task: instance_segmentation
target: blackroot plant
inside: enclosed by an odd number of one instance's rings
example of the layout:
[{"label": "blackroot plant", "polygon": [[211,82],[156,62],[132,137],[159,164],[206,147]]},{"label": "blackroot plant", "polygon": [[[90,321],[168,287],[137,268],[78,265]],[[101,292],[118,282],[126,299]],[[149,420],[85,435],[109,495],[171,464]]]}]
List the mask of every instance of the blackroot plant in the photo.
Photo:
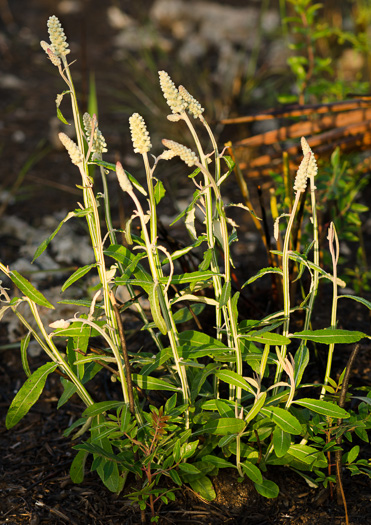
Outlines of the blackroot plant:
[{"label": "blackroot plant", "polygon": [[[153,157],[150,136],[143,118],[136,112],[128,119],[134,151],[143,158],[145,185],[140,184],[119,162],[115,165],[102,160],[108,149],[95,115],[80,115],[68,61],[69,47],[59,20],[53,15],[48,22],[50,41],[40,44],[68,87],[57,98],[57,114],[63,119],[60,106],[66,96],[71,100],[76,136],[75,141],[61,132],[60,139],[80,174],[83,204],[69,214],[37,250],[34,260],[44,251],[66,221],[75,216],[86,219],[96,262],[75,271],[62,286],[62,291],[92,270],[97,272],[100,284],[92,300],[67,302],[88,305],[90,313],[56,321],[46,328],[39,307],[55,308],[32,284],[17,272],[0,263],[0,269],[21,293],[11,298],[3,286],[1,316],[11,309],[28,331],[21,344],[22,364],[28,378],[13,400],[6,419],[7,429],[14,427],[38,399],[48,375],[59,368],[64,391],[58,403],[58,409],[76,392],[87,408],[65,433],[82,441],[73,447],[78,451],[70,470],[74,482],[83,482],[86,456],[93,455],[92,468],[112,492],[119,492],[137,476],[143,478],[143,487],[129,496],[140,505],[143,521],[148,506],[155,521],[155,502],[174,499],[174,488],[160,488],[160,478],[167,476],[176,488],[186,482],[207,501],[216,497],[211,480],[221,468],[237,468],[239,479],[250,478],[261,495],[276,498],[279,487],[269,479],[270,465],[285,465],[302,474],[312,485],[336,481],[328,469],[331,450],[339,446],[339,436],[351,437],[352,430],[365,440],[368,436],[370,395],[353,413],[337,405],[338,384],[331,378],[331,365],[335,344],[359,342],[366,334],[336,329],[337,287],[344,285],[337,277],[338,242],[333,224],[329,230],[330,252],[333,256],[333,273],[328,273],[320,267],[315,191],[316,161],[307,141],[302,138],[303,158],[294,184],[296,198],[285,229],[282,216],[276,223],[275,234],[284,236],[281,267],[264,268],[246,281],[245,286],[273,271],[282,277],[284,309],[263,319],[241,320],[239,313],[239,292],[233,287],[231,244],[237,241],[237,225],[228,215],[228,207],[237,206],[249,211],[243,204],[226,204],[222,196],[222,186],[234,168],[232,160],[220,153],[213,134],[204,117],[202,105],[182,86],[176,87],[166,71],[159,71],[160,86],[172,113],[167,118],[174,123],[184,121],[194,142],[194,150],[167,138],[162,141],[165,150]],[[189,244],[174,250],[158,241],[158,207],[166,191],[157,173],[162,163],[177,157],[191,170],[189,178],[194,187],[193,199],[173,223],[183,219],[190,238]],[[126,347],[125,324],[116,295],[117,286],[125,286],[152,341],[152,349],[133,353]],[[122,191],[130,197],[133,210],[125,228],[126,246],[118,243],[111,219],[106,170],[115,171]],[[309,181],[314,240],[303,255],[290,249],[290,234]],[[320,279],[333,283],[332,325],[326,330],[312,330],[311,318]],[[301,384],[313,342],[329,345],[327,372],[322,385]],[[86,385],[106,368],[120,384],[120,399],[96,403]],[[305,293],[299,306],[290,303],[290,261],[297,265]],[[32,373],[28,364],[27,347],[33,337],[47,354],[49,361]],[[305,311],[303,332],[290,333],[291,316],[298,310]],[[96,194],[94,181],[88,170],[92,163],[100,168],[104,196]],[[354,450],[344,461],[359,471],[369,472]],[[207,308],[213,320],[206,333],[201,329],[197,316]],[[186,272],[180,264],[191,251],[200,264]],[[161,391],[165,406],[149,406],[150,391]],[[18,307],[27,302],[36,322],[32,327]],[[143,311],[136,297],[139,289],[149,300],[150,314]],[[196,130],[203,125],[210,144],[206,153]],[[91,353],[88,340],[94,336],[100,339],[100,353]],[[182,323],[195,319],[199,329],[185,330]],[[337,427],[331,427],[333,421],[342,421]],[[140,229],[132,231],[133,222]]]}]

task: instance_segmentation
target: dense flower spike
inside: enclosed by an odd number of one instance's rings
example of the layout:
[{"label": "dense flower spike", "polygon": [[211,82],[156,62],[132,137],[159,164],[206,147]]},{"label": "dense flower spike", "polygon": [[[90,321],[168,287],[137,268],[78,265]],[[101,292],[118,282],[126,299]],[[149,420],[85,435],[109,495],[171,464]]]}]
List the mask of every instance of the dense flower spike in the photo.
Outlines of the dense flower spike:
[{"label": "dense flower spike", "polygon": [[186,109],[187,105],[182,98],[178,90],[173,82],[167,72],[163,71],[159,71],[159,75],[160,85],[167,103],[171,109],[173,113],[182,113]]},{"label": "dense flower spike", "polygon": [[201,105],[183,86],[179,86],[179,93],[184,101],[187,103],[187,110],[192,114],[194,118],[199,118],[202,113],[204,112],[204,108]]},{"label": "dense flower spike", "polygon": [[[95,152],[95,157],[101,158],[102,154],[107,152],[107,145],[105,140],[95,121],[95,123],[92,141],[92,150],[94,154]],[[89,143],[90,143],[92,133],[93,123],[93,118],[86,112],[83,116],[83,122],[84,124],[86,137]]]},{"label": "dense flower spike", "polygon": [[144,120],[138,113],[134,113],[129,119],[131,135],[132,140],[134,148],[134,152],[143,154],[149,152],[152,147],[149,134]]},{"label": "dense flower spike", "polygon": [[129,192],[133,190],[132,184],[131,183],[121,163],[117,161],[116,166],[116,173],[121,189],[125,192]]},{"label": "dense flower spike", "polygon": [[199,159],[193,151],[183,145],[171,140],[163,139],[162,144],[170,150],[176,155],[180,157],[189,167],[193,166],[197,163],[199,163]]},{"label": "dense flower spike", "polygon": [[315,157],[305,137],[301,137],[301,145],[304,157],[310,151],[311,155],[308,168],[308,177],[313,177],[317,175],[318,169]]},{"label": "dense flower spike", "polygon": [[304,156],[303,160],[302,160],[298,169],[293,188],[297,192],[301,192],[305,191],[307,184],[308,174],[311,158],[313,156],[312,152],[307,152]]},{"label": "dense flower spike", "polygon": [[58,18],[54,15],[49,18],[47,24],[48,26],[48,30],[52,47],[52,50],[57,57],[66,56],[70,51],[68,48],[69,46],[66,40],[66,37],[64,31]]},{"label": "dense flower spike", "polygon": [[73,164],[78,165],[82,163],[83,163],[83,156],[79,148],[73,140],[68,137],[65,133],[59,133],[59,138],[62,143],[65,147],[70,157]]},{"label": "dense flower spike", "polygon": [[45,51],[54,66],[58,67],[61,65],[61,61],[59,57],[56,56],[52,49],[52,45],[44,41],[41,41],[40,44],[43,50]]}]

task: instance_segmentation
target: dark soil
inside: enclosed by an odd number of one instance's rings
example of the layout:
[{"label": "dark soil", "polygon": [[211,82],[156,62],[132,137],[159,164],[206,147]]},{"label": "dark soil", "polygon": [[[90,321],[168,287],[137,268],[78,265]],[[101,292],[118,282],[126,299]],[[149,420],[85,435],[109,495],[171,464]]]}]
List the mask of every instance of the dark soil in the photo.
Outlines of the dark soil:
[{"label": "dark soil", "polygon": [[[0,351],[0,524],[38,524],[69,523],[78,525],[109,524],[140,524],[140,514],[138,508],[129,504],[122,495],[116,496],[107,491],[95,474],[88,473],[82,485],[73,485],[68,473],[74,454],[70,440],[62,435],[71,422],[80,416],[83,409],[77,398],[57,411],[56,407],[61,388],[58,376],[51,375],[41,399],[14,430],[6,431],[4,424],[6,412],[13,397],[25,379],[18,349]],[[23,181],[6,209],[5,214],[21,216],[36,225],[40,215],[63,209],[74,209],[79,193],[75,188],[76,181],[65,152],[58,151],[47,143],[40,146],[40,141],[50,134],[50,117],[55,114],[54,95],[61,91],[61,82],[40,50],[39,41],[47,38],[46,21],[49,15],[57,14],[53,0],[0,0],[0,34],[1,74],[14,76],[18,81],[14,87],[0,87],[1,126],[0,131],[2,189],[11,189],[24,164],[33,157],[35,150],[43,151],[41,158],[27,170]],[[235,471],[224,470],[212,481],[218,498],[212,503],[201,501],[191,489],[185,487],[177,493],[176,502],[159,508],[160,524],[235,524],[262,525],[266,524],[339,525],[345,523],[343,507],[337,505],[329,490],[311,489],[300,476],[286,469],[271,468],[266,476],[280,486],[280,495],[274,500],[267,500],[258,495],[249,482],[238,483]],[[71,45],[81,64],[79,83],[83,100],[82,105],[86,104],[86,72],[94,67],[100,99],[100,120],[110,123],[107,142],[111,144],[112,161],[124,147],[121,131],[127,127],[112,109],[110,94],[104,86],[118,87],[122,84],[112,57],[111,33],[102,17],[102,1],[84,0],[82,13],[66,16],[64,25]],[[350,523],[361,525],[371,524],[371,485],[367,478],[351,477],[345,472],[344,483]],[[370,345],[364,345],[351,379],[353,385],[371,385]],[[356,328],[367,331],[369,323],[361,307],[343,312],[344,328]],[[144,19],[149,0],[139,2],[111,0],[131,15]],[[1,260],[9,263],[9,257],[17,255],[17,242],[2,239],[0,250]],[[348,359],[345,355],[337,357],[334,367],[339,373]],[[6,334],[3,326],[0,330],[0,347],[7,343]],[[39,357],[29,361],[33,370],[42,364]],[[128,479],[128,492],[135,484],[135,480]]]}]

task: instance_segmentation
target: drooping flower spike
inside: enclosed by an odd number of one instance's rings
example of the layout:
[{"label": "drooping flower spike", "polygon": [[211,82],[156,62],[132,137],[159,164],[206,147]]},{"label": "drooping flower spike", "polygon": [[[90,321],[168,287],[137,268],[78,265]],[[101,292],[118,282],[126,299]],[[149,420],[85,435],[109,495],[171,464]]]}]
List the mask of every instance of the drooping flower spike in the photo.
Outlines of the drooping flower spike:
[{"label": "drooping flower spike", "polygon": [[199,163],[199,160],[196,154],[190,149],[183,145],[171,140],[163,139],[162,142],[163,145],[173,152],[174,155],[178,156],[190,167],[195,165]]}]

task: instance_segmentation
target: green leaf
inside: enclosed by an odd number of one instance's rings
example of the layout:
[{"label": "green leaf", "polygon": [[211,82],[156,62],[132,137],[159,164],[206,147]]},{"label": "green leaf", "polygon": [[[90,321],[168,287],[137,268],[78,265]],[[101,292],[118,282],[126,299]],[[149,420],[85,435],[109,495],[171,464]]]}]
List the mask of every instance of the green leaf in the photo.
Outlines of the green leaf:
[{"label": "green leaf", "polygon": [[236,468],[236,465],[224,459],[216,456],[210,455],[204,455],[206,456],[202,456],[202,460],[212,464],[219,468]]},{"label": "green leaf", "polygon": [[304,371],[309,362],[310,354],[309,356],[309,351],[306,345],[301,345],[295,354],[294,363],[294,374],[295,384],[297,388],[301,382]]},{"label": "green leaf", "polygon": [[[259,333],[251,332],[247,334],[243,334],[239,335],[239,337],[250,341],[257,342],[264,344],[275,345],[286,345],[290,343],[290,339],[286,337],[279,334],[268,332],[263,332],[259,331]],[[291,335],[290,333],[290,337],[292,337]]]},{"label": "green leaf", "polygon": [[87,265],[79,268],[67,279],[61,288],[62,293],[64,291],[75,282],[81,278],[86,274],[93,268],[97,266],[96,262],[93,264]]},{"label": "green leaf", "polygon": [[277,457],[283,457],[287,452],[290,447],[291,443],[291,435],[287,433],[278,426],[276,426],[273,432],[273,441],[274,451]]},{"label": "green leaf", "polygon": [[246,461],[245,461],[241,463],[242,468],[244,472],[254,483],[258,483],[260,486],[263,482],[263,478],[260,470],[257,466],[250,462]]},{"label": "green leaf", "polygon": [[30,299],[37,304],[45,307],[50,309],[54,309],[54,307],[27,279],[22,276],[15,270],[9,272],[9,276],[12,281],[19,289],[22,292]]},{"label": "green leaf", "polygon": [[[149,293],[148,297],[150,304],[151,311],[153,319],[157,327],[163,335],[167,335],[167,330],[166,323],[164,319],[162,314],[157,291],[160,286],[159,284],[154,284],[151,289]],[[161,291],[158,292],[161,293]]]},{"label": "green leaf", "polygon": [[[216,272],[208,271],[194,271],[196,272],[191,272],[177,275],[173,275],[170,282],[175,285],[180,284],[185,284],[192,283],[196,284],[199,283],[203,283],[211,279],[216,276],[220,276],[222,274]],[[160,283],[165,284],[169,282],[169,277],[161,277],[159,280]]]},{"label": "green leaf", "polygon": [[169,475],[174,483],[175,483],[180,486],[182,486],[182,482],[179,476],[179,475],[176,470],[173,469],[169,471]]},{"label": "green leaf", "polygon": [[328,328],[328,329],[313,330],[309,330],[293,333],[295,334],[290,334],[290,338],[297,338],[305,340],[309,340],[314,342],[326,344],[350,344],[358,341],[368,336],[364,332],[345,330]]},{"label": "green leaf", "polygon": [[229,281],[227,282],[225,282],[222,289],[220,298],[219,300],[219,304],[220,308],[221,308],[226,305],[230,297],[231,293],[231,282]]},{"label": "green leaf", "polygon": [[278,496],[279,492],[279,487],[272,481],[265,479],[264,479],[262,483],[254,483],[254,485],[258,493],[263,496],[267,498],[275,498]]},{"label": "green leaf", "polygon": [[165,195],[166,192],[163,184],[162,181],[158,180],[154,188],[154,194],[157,206]]},{"label": "green leaf", "polygon": [[347,463],[351,463],[354,461],[355,461],[358,456],[360,449],[361,448],[357,445],[353,447],[352,448],[348,453],[346,459]]},{"label": "green leaf", "polygon": [[245,422],[248,423],[253,419],[256,417],[256,416],[260,411],[264,404],[266,399],[266,392],[261,392],[258,397],[255,399],[253,407],[250,409],[246,417],[245,418]]},{"label": "green leaf", "polygon": [[245,286],[250,284],[256,280],[268,274],[277,274],[281,275],[283,274],[282,269],[274,267],[267,267],[260,270],[253,276],[246,281],[242,286],[243,289]]},{"label": "green leaf", "polygon": [[193,314],[197,316],[202,313],[205,307],[205,305],[199,303],[197,304],[193,304],[188,307],[185,307],[180,309],[173,314],[173,319],[175,323],[176,324],[180,324],[192,320],[193,318],[191,311],[192,309]]},{"label": "green leaf", "polygon": [[181,391],[181,388],[171,384],[163,380],[156,378],[148,376],[137,374],[132,374],[132,380],[141,388],[148,390],[155,390],[174,391],[176,392]]},{"label": "green leaf", "polygon": [[70,125],[66,119],[64,117],[59,107],[56,108],[57,112],[57,116],[58,118],[63,124]]},{"label": "green leaf", "polygon": [[244,421],[238,418],[218,418],[210,421],[204,425],[203,425],[202,429],[194,433],[193,435],[205,433],[219,435],[238,434],[243,431],[246,425]]},{"label": "green leaf", "polygon": [[216,494],[211,481],[207,476],[202,476],[202,477],[188,481],[192,489],[204,499],[208,501],[212,501],[216,498]]},{"label": "green leaf", "polygon": [[298,421],[296,417],[286,410],[279,407],[265,407],[261,409],[261,413],[274,421],[281,429],[289,434],[300,435],[301,431],[302,431],[300,422]]},{"label": "green leaf", "polygon": [[188,442],[181,445],[180,452],[180,458],[183,459],[187,459],[191,457],[196,451],[199,443],[199,440],[195,440],[197,441]]},{"label": "green leaf", "polygon": [[351,299],[362,304],[368,308],[370,311],[371,309],[371,302],[361,297],[350,295],[339,295],[338,298],[338,300],[342,298],[346,298]]},{"label": "green leaf", "polygon": [[304,398],[293,402],[294,403],[309,409],[310,410],[317,413],[328,417],[345,419],[350,417],[349,413],[344,410],[344,409],[333,403],[327,401]]},{"label": "green leaf", "polygon": [[240,375],[235,372],[228,370],[221,370],[215,373],[215,375],[221,380],[227,383],[243,389],[251,393],[254,393],[254,391],[250,385]]},{"label": "green leaf", "polygon": [[[230,404],[223,400],[219,399],[215,399],[215,404],[219,413],[220,417],[234,417],[235,415],[235,411],[233,405]],[[205,408],[205,406],[202,407]]]},{"label": "green leaf", "polygon": [[195,475],[200,474],[200,470],[198,468],[191,464],[185,463],[180,463],[179,465],[179,469],[184,472],[188,474],[193,474],[191,475],[197,474]]},{"label": "green leaf", "polygon": [[16,395],[11,404],[6,417],[6,428],[11,429],[24,417],[39,398],[44,387],[48,375],[56,369],[58,365],[53,362],[49,362],[37,369],[26,381]]},{"label": "green leaf", "polygon": [[95,403],[87,408],[83,413],[82,416],[85,417],[90,417],[98,415],[103,413],[104,412],[120,407],[127,404],[123,401],[102,401],[104,402],[99,402]]},{"label": "green leaf", "polygon": [[22,339],[21,344],[21,355],[22,365],[27,377],[31,377],[31,372],[29,366],[27,358],[27,350],[29,343],[31,334],[29,331],[26,336]]},{"label": "green leaf", "polygon": [[80,450],[75,457],[71,465],[70,470],[70,476],[72,481],[77,484],[82,483],[84,479],[84,472],[86,460],[88,456],[88,451]]},{"label": "green leaf", "polygon": [[37,249],[32,260],[32,263],[42,254],[53,239],[57,234],[61,228],[63,224],[73,217],[77,215],[76,214],[75,212],[69,212],[65,218],[60,222],[58,226],[54,231],[48,238],[43,241]]},{"label": "green leaf", "polygon": [[327,465],[327,461],[323,453],[319,451],[313,447],[307,445],[299,444],[292,444],[288,450],[288,454],[294,457],[298,461],[307,465],[311,465],[311,468],[317,467],[318,468],[325,468]]}]

